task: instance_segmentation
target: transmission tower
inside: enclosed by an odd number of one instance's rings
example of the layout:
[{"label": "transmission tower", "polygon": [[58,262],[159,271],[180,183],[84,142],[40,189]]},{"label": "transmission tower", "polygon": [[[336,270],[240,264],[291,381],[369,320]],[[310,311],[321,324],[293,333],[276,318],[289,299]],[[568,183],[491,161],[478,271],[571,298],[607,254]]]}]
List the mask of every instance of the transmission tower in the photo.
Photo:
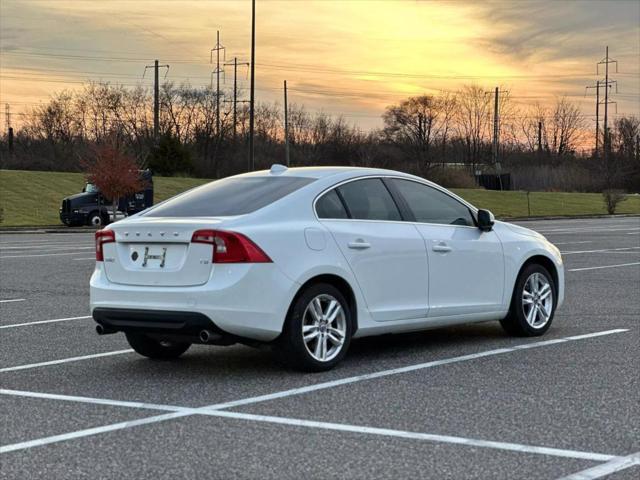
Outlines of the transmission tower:
[{"label": "transmission tower", "polygon": [[615,64],[615,72],[618,73],[618,62],[610,58],[608,46],[606,46],[605,55],[604,59],[597,63],[597,74],[600,75],[600,65],[604,65],[605,75],[605,80],[599,83],[604,87],[604,108],[603,131],[603,150],[605,163],[608,159],[610,146],[610,137],[608,127],[608,105],[615,102],[609,101],[609,91],[612,85],[615,85],[617,94],[617,81],[609,79],[609,64]]},{"label": "transmission tower", "polygon": [[220,32],[217,30],[216,45],[210,50],[210,63],[213,63],[213,52],[216,52],[216,66],[211,75],[216,75],[216,134],[220,135],[220,74],[224,72],[223,68],[220,65],[220,52],[223,52],[223,63],[226,59],[226,49],[220,42]]}]

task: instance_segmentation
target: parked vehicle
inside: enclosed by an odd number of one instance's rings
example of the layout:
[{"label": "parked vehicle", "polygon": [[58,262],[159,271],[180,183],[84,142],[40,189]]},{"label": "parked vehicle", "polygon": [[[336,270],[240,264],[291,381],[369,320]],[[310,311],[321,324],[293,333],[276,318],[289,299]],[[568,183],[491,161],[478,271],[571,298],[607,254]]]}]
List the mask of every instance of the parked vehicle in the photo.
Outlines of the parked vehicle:
[{"label": "parked vehicle", "polygon": [[[111,200],[105,198],[94,184],[87,182],[81,193],[64,198],[59,211],[60,219],[65,225],[70,226],[90,225],[97,226],[107,225],[110,221],[114,221]],[[117,210],[123,216],[134,215],[153,205],[153,180],[151,170],[140,170],[140,176],[146,188],[127,197],[121,198],[118,203]]]},{"label": "parked vehicle", "polygon": [[96,233],[96,267],[90,281],[91,309],[99,334],[124,332],[134,351],[151,358],[177,358],[194,343],[224,345],[239,342],[252,345],[269,343],[286,363],[303,370],[318,371],[332,368],[345,356],[352,338],[425,329],[470,322],[499,321],[508,333],[524,336],[542,335],[551,325],[556,308],[564,301],[564,270],[560,251],[540,234],[522,227],[495,220],[490,211],[477,209],[454,194],[422,178],[388,170],[352,168],[291,168],[276,165],[269,170],[219,180],[189,191]]}]

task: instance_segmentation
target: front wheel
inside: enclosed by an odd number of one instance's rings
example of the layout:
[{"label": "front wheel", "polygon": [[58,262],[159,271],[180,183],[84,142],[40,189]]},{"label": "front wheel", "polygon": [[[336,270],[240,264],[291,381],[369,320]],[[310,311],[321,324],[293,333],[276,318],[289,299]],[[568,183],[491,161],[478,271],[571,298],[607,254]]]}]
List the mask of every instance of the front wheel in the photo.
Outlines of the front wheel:
[{"label": "front wheel", "polygon": [[164,360],[177,358],[189,349],[190,343],[156,340],[143,334],[137,333],[126,333],[126,337],[128,342],[135,352],[143,356],[153,359],[157,359]]},{"label": "front wheel", "polygon": [[556,307],[557,289],[553,278],[545,268],[538,264],[530,264],[519,274],[514,290],[509,313],[500,323],[509,334],[520,336],[538,336],[544,334],[551,325]]},{"label": "front wheel", "polygon": [[331,284],[315,284],[306,289],[295,301],[286,319],[284,330],[276,347],[278,355],[283,362],[295,369],[313,372],[325,371],[334,367],[345,355],[349,346],[352,333],[352,319],[349,305],[340,291]]}]

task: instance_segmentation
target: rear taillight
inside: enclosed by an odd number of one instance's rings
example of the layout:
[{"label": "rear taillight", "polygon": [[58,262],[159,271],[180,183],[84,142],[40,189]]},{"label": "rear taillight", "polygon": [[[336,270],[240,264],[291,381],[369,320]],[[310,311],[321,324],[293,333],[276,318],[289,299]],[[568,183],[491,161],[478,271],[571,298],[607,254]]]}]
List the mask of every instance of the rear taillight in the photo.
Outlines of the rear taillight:
[{"label": "rear taillight", "polygon": [[213,246],[213,254],[212,261],[216,263],[269,263],[273,261],[257,245],[244,235],[236,232],[213,230],[197,230],[192,237],[191,242],[209,244]]},{"label": "rear taillight", "polygon": [[98,230],[95,234],[96,260],[101,262],[104,261],[104,254],[103,249],[104,244],[109,243],[115,242],[115,235],[113,231],[109,230]]}]

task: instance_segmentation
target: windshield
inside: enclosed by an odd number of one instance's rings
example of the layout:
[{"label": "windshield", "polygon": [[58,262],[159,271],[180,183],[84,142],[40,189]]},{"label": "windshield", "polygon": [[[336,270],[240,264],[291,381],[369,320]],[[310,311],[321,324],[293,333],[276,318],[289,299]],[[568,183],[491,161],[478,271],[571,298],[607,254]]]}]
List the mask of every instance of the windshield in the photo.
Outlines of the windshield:
[{"label": "windshield", "polygon": [[219,216],[233,216],[247,214],[264,207],[282,198],[315,180],[311,178],[297,177],[242,177],[218,180],[192,190],[173,198],[154,208],[144,215],[152,217],[196,217]]},{"label": "windshield", "polygon": [[86,183],[85,187],[84,192],[89,193],[98,193],[99,191],[99,190],[95,184],[90,183]]}]

